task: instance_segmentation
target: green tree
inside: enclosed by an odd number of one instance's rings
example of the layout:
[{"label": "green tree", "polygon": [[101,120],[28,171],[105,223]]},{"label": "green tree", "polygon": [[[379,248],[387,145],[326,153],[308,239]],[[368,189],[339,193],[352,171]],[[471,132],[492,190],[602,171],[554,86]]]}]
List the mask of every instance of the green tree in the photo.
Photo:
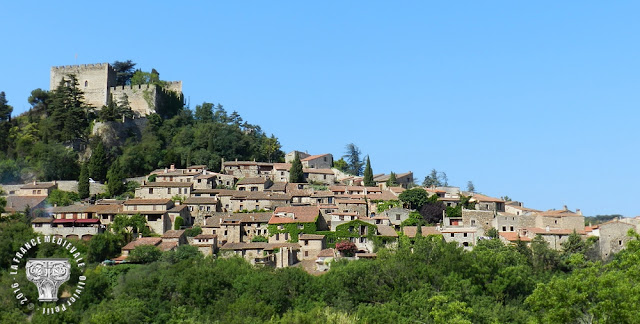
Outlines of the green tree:
[{"label": "green tree", "polygon": [[36,155],[37,160],[36,165],[39,172],[39,179],[44,181],[61,180],[73,180],[78,178],[80,168],[77,159],[78,159],[77,154],[72,150],[60,144],[54,143],[48,145],[40,142],[35,145],[33,149]]},{"label": "green tree", "polygon": [[116,83],[118,86],[127,85],[131,84],[131,79],[134,74],[134,68],[136,64],[129,60],[124,61],[114,61],[111,65],[116,72]]},{"label": "green tree", "polygon": [[48,106],[50,98],[50,94],[48,91],[39,88],[32,90],[30,97],[29,96],[28,101],[31,106],[34,113],[42,113],[46,117],[48,113]]},{"label": "green tree", "polygon": [[107,173],[107,184],[108,194],[113,197],[118,195],[124,192],[125,188],[124,181],[125,176],[120,165],[120,159],[116,159],[112,164]]},{"label": "green tree", "polygon": [[80,174],[78,180],[78,194],[80,199],[84,199],[89,197],[90,193],[90,187],[88,170],[87,163],[82,163]]},{"label": "green tree", "polygon": [[214,104],[205,102],[201,105],[197,105],[195,111],[195,115],[194,115],[196,122],[205,123],[209,123],[213,121],[213,108]]},{"label": "green tree", "polygon": [[88,171],[89,177],[95,181],[104,182],[106,179],[109,161],[102,142],[99,138],[96,144],[92,151],[91,156],[88,163]]},{"label": "green tree", "polygon": [[389,178],[386,183],[387,187],[394,187],[398,186],[396,175],[393,171],[390,174]]},{"label": "green tree", "polygon": [[333,162],[333,167],[343,172],[346,172],[348,168],[348,163],[343,159],[345,158],[340,158],[340,159]]},{"label": "green tree", "polygon": [[56,140],[63,141],[70,141],[78,139],[86,139],[89,124],[88,111],[90,107],[84,103],[84,95],[79,86],[76,76],[72,74],[61,80],[59,85],[52,93],[50,97],[51,99],[49,106],[51,126],[51,137]]},{"label": "green tree", "polygon": [[156,246],[150,245],[141,245],[133,249],[130,253],[127,260],[134,263],[150,263],[159,260],[163,253]]},{"label": "green tree", "polygon": [[65,191],[57,189],[53,189],[50,193],[46,200],[49,205],[62,206],[68,206],[72,204],[76,201],[81,200],[78,194],[74,192]]},{"label": "green tree", "polygon": [[429,175],[426,176],[422,184],[425,187],[430,187],[447,186],[448,184],[448,180],[447,176],[445,172],[439,172],[435,169],[432,169]]},{"label": "green tree", "polygon": [[467,184],[467,191],[470,192],[474,193],[475,191],[475,187],[472,181],[468,181]]},{"label": "green tree", "polygon": [[292,183],[300,183],[304,182],[304,175],[302,165],[299,157],[298,154],[295,154],[295,157],[291,164],[291,166],[289,172],[289,182]]},{"label": "green tree", "polygon": [[13,110],[13,107],[9,105],[4,91],[0,91],[0,122],[6,122],[11,121],[11,114]]},{"label": "green tree", "polygon": [[404,203],[411,209],[419,209],[428,202],[428,194],[425,189],[419,188],[414,188],[407,190],[403,191],[397,198]]},{"label": "green tree", "polygon": [[373,173],[369,156],[367,156],[366,165],[365,169],[364,170],[364,176],[363,178],[364,186],[375,186],[376,184],[374,180],[373,179]]},{"label": "green tree", "polygon": [[177,216],[175,219],[174,230],[180,230],[184,222],[183,218],[181,216]]},{"label": "green tree", "polygon": [[123,240],[122,236],[113,233],[108,231],[103,233],[98,234],[92,237],[88,244],[87,257],[89,262],[98,262],[118,256],[123,245]]},{"label": "green tree", "polygon": [[498,239],[499,235],[497,229],[492,227],[492,228],[489,229],[486,234],[487,236],[492,238],[494,239]]},{"label": "green tree", "polygon": [[346,145],[346,154],[341,158],[346,159],[348,166],[345,172],[349,173],[356,176],[361,176],[364,164],[360,158],[361,152],[359,148],[355,144],[351,143]]}]

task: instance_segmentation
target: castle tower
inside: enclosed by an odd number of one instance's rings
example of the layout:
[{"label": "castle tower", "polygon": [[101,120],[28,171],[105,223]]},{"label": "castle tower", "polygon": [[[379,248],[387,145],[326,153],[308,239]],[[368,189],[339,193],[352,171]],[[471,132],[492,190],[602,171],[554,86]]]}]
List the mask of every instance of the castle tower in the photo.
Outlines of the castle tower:
[{"label": "castle tower", "polygon": [[50,75],[50,90],[55,90],[63,78],[70,74],[74,74],[79,82],[79,87],[84,93],[86,103],[98,109],[107,104],[109,96],[109,89],[116,86],[116,71],[107,63],[101,63],[97,64],[93,64],[52,67]]}]

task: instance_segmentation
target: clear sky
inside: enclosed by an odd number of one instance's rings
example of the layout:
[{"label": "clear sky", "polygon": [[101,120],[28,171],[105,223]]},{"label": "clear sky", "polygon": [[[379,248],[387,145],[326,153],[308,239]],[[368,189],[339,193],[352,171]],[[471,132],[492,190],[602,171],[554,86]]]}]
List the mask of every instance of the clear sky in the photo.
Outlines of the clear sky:
[{"label": "clear sky", "polygon": [[4,91],[16,114],[28,109],[27,97],[34,88],[48,89],[50,66],[134,60],[142,70],[158,69],[162,80],[183,80],[183,89],[192,109],[204,101],[223,104],[228,111],[237,110],[244,119],[277,136],[286,152],[296,149],[314,154],[331,153],[339,159],[347,143],[354,143],[371,158],[374,173],[413,171],[418,183],[433,168],[447,173],[450,184],[464,187],[471,179],[478,191],[495,197],[506,195],[536,209],[580,208],[587,215],[620,213],[626,216],[638,216],[638,151],[640,35],[640,2],[562,1],[443,1],[439,4],[425,1],[236,1],[223,3],[142,1],[72,2],[7,1],[0,7],[0,91]]}]

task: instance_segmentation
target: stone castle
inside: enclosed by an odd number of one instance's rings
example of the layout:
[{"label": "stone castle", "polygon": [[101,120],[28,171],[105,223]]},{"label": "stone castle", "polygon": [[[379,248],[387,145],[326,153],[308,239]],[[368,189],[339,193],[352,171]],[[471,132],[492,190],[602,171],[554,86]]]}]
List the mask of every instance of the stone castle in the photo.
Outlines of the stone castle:
[{"label": "stone castle", "polygon": [[106,63],[99,63],[97,64],[89,64],[65,66],[55,66],[51,68],[50,79],[50,90],[56,89],[62,79],[71,74],[75,75],[78,81],[80,88],[84,93],[86,103],[98,109],[107,104],[110,96],[118,103],[126,96],[129,102],[130,107],[137,116],[145,116],[154,113],[162,95],[168,91],[172,91],[182,96],[182,81],[177,81],[167,82],[165,87],[160,87],[152,84],[138,85],[130,85],[118,86],[116,83],[116,72],[110,64]]}]

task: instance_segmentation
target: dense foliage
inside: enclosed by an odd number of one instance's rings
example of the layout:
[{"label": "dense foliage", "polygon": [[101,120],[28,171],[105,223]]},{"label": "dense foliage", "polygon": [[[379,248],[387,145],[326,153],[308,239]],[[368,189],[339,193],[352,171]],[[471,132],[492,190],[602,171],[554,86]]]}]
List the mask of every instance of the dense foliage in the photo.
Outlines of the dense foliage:
[{"label": "dense foliage", "polygon": [[[92,132],[95,122],[122,123],[124,117],[132,117],[126,98],[119,98],[118,103],[112,97],[105,107],[91,107],[85,104],[84,95],[74,75],[67,75],[54,91],[34,90],[28,100],[32,107],[29,111],[11,119],[12,107],[8,105],[4,93],[0,92],[0,183],[17,183],[35,180],[78,180],[82,165],[87,164],[88,177],[96,181],[109,183],[108,193],[112,196],[121,195],[126,189],[123,178],[146,175],[155,169],[171,166],[184,167],[194,164],[207,164],[210,170],[220,170],[222,158],[229,160],[249,160],[279,162],[285,158],[276,136],[267,136],[259,126],[245,122],[237,112],[228,113],[221,104],[203,103],[191,111],[185,107],[179,95],[169,91],[163,91],[155,113],[147,116],[147,124],[138,133],[131,131],[118,138],[119,144],[109,144]],[[119,84],[153,83],[162,88],[166,82],[160,80],[156,70],[149,73],[133,70],[135,62],[116,62]],[[86,184],[86,175],[82,179]]]},{"label": "dense foliage", "polygon": [[[575,322],[632,323],[638,318],[640,306],[640,245],[637,239],[630,242],[627,250],[620,252],[608,265],[589,257],[590,243],[571,239],[560,253],[552,250],[543,242],[537,242],[530,248],[523,244],[505,246],[498,240],[481,240],[472,252],[468,252],[437,237],[418,235],[414,240],[401,236],[395,250],[379,250],[377,260],[335,261],[330,271],[320,276],[312,276],[298,268],[274,269],[253,267],[241,258],[223,259],[205,258],[192,246],[182,246],[175,251],[161,253],[152,247],[133,250],[139,264],[108,266],[90,264],[86,272],[86,287],[79,301],[64,313],[51,316],[33,315],[32,322],[105,323],[155,322],[160,323],[262,323],[356,323],[571,323]],[[8,287],[12,279],[7,272],[10,256],[24,240],[35,236],[25,219],[5,219],[0,225],[0,286]],[[27,318],[10,289],[0,289],[0,323],[26,322]],[[113,233],[89,243],[88,254],[105,253],[90,259],[100,260],[121,243]],[[83,241],[74,243],[86,254]],[[38,256],[46,256],[48,248],[38,251]],[[35,288],[28,292],[35,294]]]}]

